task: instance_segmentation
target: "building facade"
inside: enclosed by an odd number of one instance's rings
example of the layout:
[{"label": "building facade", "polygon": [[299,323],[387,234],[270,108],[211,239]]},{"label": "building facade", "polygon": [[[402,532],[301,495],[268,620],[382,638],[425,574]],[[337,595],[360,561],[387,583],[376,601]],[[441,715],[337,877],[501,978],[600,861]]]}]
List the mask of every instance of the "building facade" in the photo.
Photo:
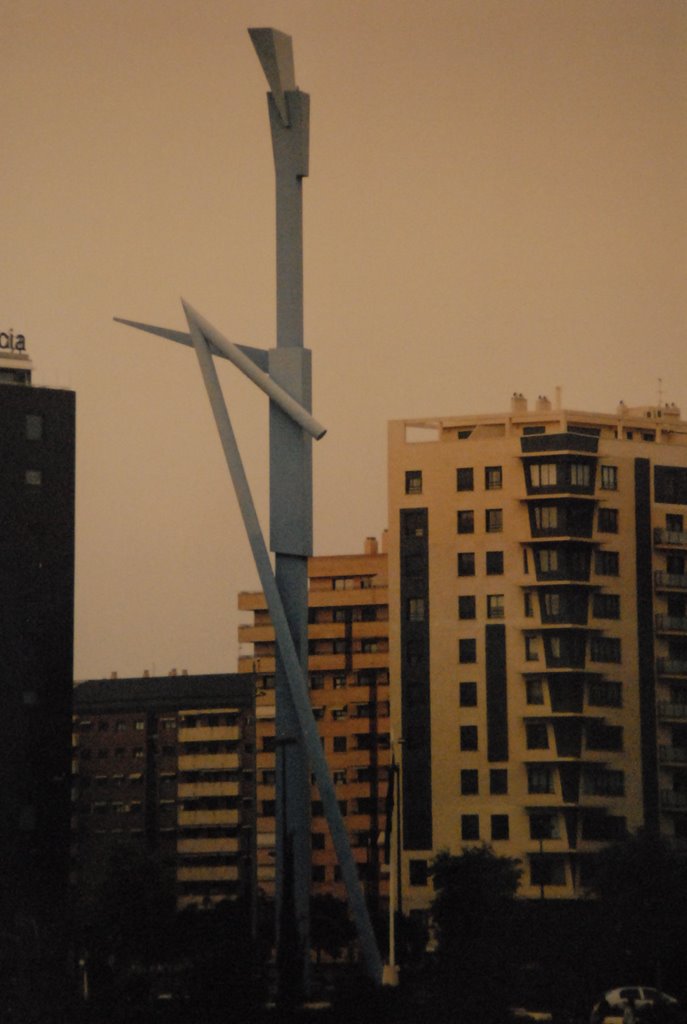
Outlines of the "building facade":
[{"label": "building facade", "polygon": [[619,408],[611,415],[563,410],[541,397],[530,411],[522,395],[514,395],[509,414],[392,422],[389,428],[389,569],[392,721],[395,733],[403,739],[403,886],[408,907],[426,907],[431,899],[427,868],[438,851],[487,841],[497,853],[521,859],[523,896],[572,897],[583,894],[591,855],[603,845],[641,826],[662,834],[678,847],[687,842],[687,424],[674,406]]},{"label": "building facade", "polygon": [[26,354],[23,336],[5,332],[0,335],[0,569],[4,599],[0,627],[0,750],[0,857],[3,867],[0,883],[0,915],[5,933],[12,932],[18,914],[39,921],[50,908],[59,908],[67,887],[69,846],[69,787],[73,658],[75,442],[75,393],[33,386],[31,361]]},{"label": "building facade", "polygon": [[94,680],[81,683],[74,689],[72,823],[72,881],[74,885],[116,841],[136,842],[174,870],[178,908],[195,903],[205,908],[223,900],[251,899],[255,896],[254,733],[253,681],[248,677],[233,675],[173,675],[165,677]]},{"label": "building facade", "polygon": [[[388,619],[387,558],[374,539],[367,539],[364,554],[310,557],[309,562],[309,681],[311,701],[360,874],[372,909],[388,894],[388,872],[385,854],[386,800],[391,752],[388,659]],[[249,651],[239,656],[239,672],[254,674],[256,683],[257,859],[258,886],[269,896],[274,893],[276,786],[275,749],[275,640],[263,593],[240,593],[239,608],[253,616],[250,624],[239,626],[239,640]],[[345,898],[345,891],[317,788],[312,786],[312,869],[313,891]]]}]

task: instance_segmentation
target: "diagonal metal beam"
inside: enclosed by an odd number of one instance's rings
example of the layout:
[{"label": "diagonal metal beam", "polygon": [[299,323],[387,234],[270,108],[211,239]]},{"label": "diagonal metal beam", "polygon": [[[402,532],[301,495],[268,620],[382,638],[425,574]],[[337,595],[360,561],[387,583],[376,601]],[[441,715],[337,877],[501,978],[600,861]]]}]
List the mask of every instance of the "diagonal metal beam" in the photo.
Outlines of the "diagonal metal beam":
[{"label": "diagonal metal beam", "polygon": [[300,740],[305,746],[320,794],[347,892],[350,908],[358,933],[367,973],[377,983],[381,982],[382,964],[344,823],[336,797],[334,785],[324,754],[301,666],[293,641],[281,596],[279,592],[235,436],[207,340],[194,319],[189,317],[190,333],[238,501],[262,588],[265,595],[278,646],[286,671],[287,679],[301,734]]}]

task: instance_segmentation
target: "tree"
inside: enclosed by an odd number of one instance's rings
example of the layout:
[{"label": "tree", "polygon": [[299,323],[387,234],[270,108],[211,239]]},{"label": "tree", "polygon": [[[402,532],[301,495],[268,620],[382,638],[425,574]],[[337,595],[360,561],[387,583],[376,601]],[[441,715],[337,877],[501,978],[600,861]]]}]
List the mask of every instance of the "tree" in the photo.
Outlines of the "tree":
[{"label": "tree", "polygon": [[687,860],[674,854],[663,838],[641,831],[603,849],[596,857],[590,892],[599,898],[608,927],[605,937],[611,968],[632,978],[653,981],[659,988],[674,982],[682,987],[683,981],[680,960],[687,936]]},{"label": "tree", "polygon": [[355,930],[348,913],[347,905],[330,894],[321,894],[311,897],[311,946],[316,952],[317,962],[320,962],[322,952],[326,952],[332,959],[337,959],[341,953],[342,949],[350,943],[355,935]]},{"label": "tree", "polygon": [[453,997],[452,1002],[462,1009],[466,1019],[478,1019],[483,1022],[503,1019],[510,979],[511,932],[515,899],[521,873],[519,860],[498,856],[484,843],[480,847],[466,848],[457,857],[445,851],[438,854],[431,869],[436,895],[431,908],[438,946],[437,950],[441,988]]}]

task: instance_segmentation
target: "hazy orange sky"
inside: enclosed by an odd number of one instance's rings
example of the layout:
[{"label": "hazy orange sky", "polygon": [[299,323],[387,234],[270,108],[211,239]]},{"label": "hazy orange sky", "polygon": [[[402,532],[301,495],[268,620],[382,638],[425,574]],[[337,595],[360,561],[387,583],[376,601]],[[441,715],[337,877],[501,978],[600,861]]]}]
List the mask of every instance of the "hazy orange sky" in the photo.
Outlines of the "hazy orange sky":
[{"label": "hazy orange sky", "polygon": [[[664,397],[687,411],[687,142],[687,5],[681,0],[257,0],[2,0],[2,93],[0,328],[25,333],[40,385],[74,388],[78,397],[76,678],[187,668],[192,673],[235,670],[238,590],[257,587],[248,548],[192,352],[113,324],[113,314],[184,329],[181,294],[232,340],[271,347],[274,343],[274,190],[264,79],[246,29],[269,24],[293,35],[298,85],[311,94],[311,173],[305,184],[306,343],[314,353],[314,412],[330,431],[315,447],[316,553],[353,552],[386,525],[385,425],[388,418],[503,410],[516,389],[533,398],[561,384],[566,407],[611,412],[622,397],[629,405],[655,402],[661,377]],[[266,492],[267,405],[230,365],[221,366],[222,381],[263,518]]]}]

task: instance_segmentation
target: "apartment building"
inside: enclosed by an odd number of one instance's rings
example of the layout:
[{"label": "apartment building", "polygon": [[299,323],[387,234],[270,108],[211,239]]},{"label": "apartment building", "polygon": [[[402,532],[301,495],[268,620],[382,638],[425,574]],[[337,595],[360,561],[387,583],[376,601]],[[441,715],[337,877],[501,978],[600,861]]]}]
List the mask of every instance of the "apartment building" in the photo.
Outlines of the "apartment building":
[{"label": "apartment building", "polygon": [[81,683],[74,689],[72,821],[72,880],[73,884],[117,840],[138,843],[175,868],[178,908],[194,903],[206,908],[222,900],[252,899],[255,893],[254,744],[253,684],[251,677],[232,675],[171,676],[92,680]]},{"label": "apartment building", "polygon": [[[388,873],[384,853],[386,799],[391,752],[389,691],[387,559],[374,538],[367,538],[363,554],[320,556],[309,558],[309,683],[312,705],[359,871],[371,908],[388,893]],[[267,895],[274,893],[276,786],[275,751],[275,640],[263,593],[240,593],[238,608],[253,615],[251,623],[239,627],[239,641],[248,651],[239,656],[239,673],[254,673],[256,685],[257,884]],[[314,784],[312,791],[312,892],[330,893],[343,900],[345,892],[319,795]]]},{"label": "apartment building", "polygon": [[58,913],[67,890],[69,846],[69,785],[73,657],[75,440],[75,393],[32,384],[32,365],[23,335],[4,330],[0,335],[0,574],[4,598],[0,627],[0,664],[3,682],[0,688],[0,857],[3,867],[0,883],[0,914],[8,932],[21,917],[38,925],[53,912]]},{"label": "apartment building", "polygon": [[393,422],[389,427],[389,570],[391,706],[394,733],[403,739],[403,886],[408,907],[426,908],[432,896],[426,872],[435,853],[486,841],[497,853],[521,859],[523,896],[572,897],[583,894],[591,855],[604,844],[642,826],[661,833],[677,845],[687,844],[687,427],[675,405],[628,408],[622,403],[612,415],[569,411],[541,396],[531,410],[522,394],[513,396],[509,413]]}]

